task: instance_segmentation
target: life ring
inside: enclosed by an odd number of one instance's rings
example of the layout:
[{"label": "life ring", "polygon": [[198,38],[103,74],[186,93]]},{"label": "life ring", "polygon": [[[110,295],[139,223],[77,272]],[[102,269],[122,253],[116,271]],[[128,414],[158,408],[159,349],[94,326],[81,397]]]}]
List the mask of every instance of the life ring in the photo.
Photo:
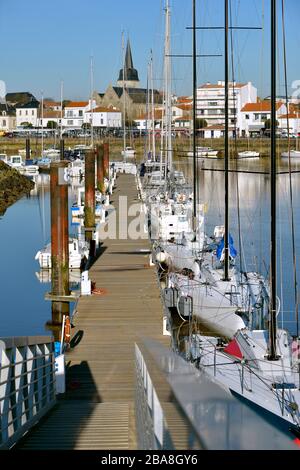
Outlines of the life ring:
[{"label": "life ring", "polygon": [[64,342],[66,343],[70,343],[71,337],[71,325],[69,316],[66,316],[65,322],[64,333]]}]

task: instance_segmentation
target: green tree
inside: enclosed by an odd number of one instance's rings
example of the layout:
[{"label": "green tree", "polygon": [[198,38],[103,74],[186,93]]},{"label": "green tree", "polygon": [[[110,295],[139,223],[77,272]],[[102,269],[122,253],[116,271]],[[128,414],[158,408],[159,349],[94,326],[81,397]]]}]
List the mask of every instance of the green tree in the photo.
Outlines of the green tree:
[{"label": "green tree", "polygon": [[[266,119],[264,123],[265,127],[265,130],[270,130],[271,128],[271,119],[267,119],[267,121]],[[276,119],[276,129],[279,125],[279,123]]]},{"label": "green tree", "polygon": [[21,126],[27,128],[32,128],[33,126],[31,123],[27,122],[23,122],[22,121]]},{"label": "green tree", "polygon": [[63,106],[64,109],[67,105],[68,107],[69,102],[70,103],[72,102],[69,100],[63,100],[62,104]]},{"label": "green tree", "polygon": [[87,130],[91,129],[91,124],[89,123],[83,123],[81,127],[82,127],[83,130]]},{"label": "green tree", "polygon": [[47,128],[50,129],[56,129],[58,127],[57,122],[53,121],[48,121],[47,124]]},{"label": "green tree", "polygon": [[196,129],[198,130],[206,128],[207,126],[208,125],[206,120],[202,118],[196,118]]}]

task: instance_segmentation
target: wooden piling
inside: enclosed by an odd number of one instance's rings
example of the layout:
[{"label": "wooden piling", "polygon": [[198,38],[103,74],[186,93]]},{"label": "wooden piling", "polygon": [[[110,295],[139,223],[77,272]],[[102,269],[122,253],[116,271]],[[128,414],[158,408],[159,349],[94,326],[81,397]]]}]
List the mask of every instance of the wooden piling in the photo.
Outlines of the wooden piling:
[{"label": "wooden piling", "polygon": [[93,149],[86,153],[85,158],[85,203],[84,214],[85,218],[84,222],[85,228],[85,239],[89,242],[90,246],[90,255],[92,258],[95,254],[96,248],[95,243],[93,239],[93,232],[95,225],[95,150]]},{"label": "wooden piling", "polygon": [[60,142],[60,160],[64,160],[64,152],[65,148],[64,143],[64,139],[61,139]]},{"label": "wooden piling", "polygon": [[103,161],[104,177],[109,178],[109,143],[107,142],[103,144],[104,153],[103,154]]},{"label": "wooden piling", "polygon": [[26,160],[30,160],[31,159],[30,144],[30,139],[28,138],[26,138]]},{"label": "wooden piling", "polygon": [[96,146],[97,164],[97,189],[102,193],[104,193],[104,148],[103,144],[99,144]]},{"label": "wooden piling", "polygon": [[[65,169],[69,163],[60,161],[51,163],[50,170],[50,192],[51,214],[51,263],[52,267],[51,271],[52,295],[57,296],[69,296],[69,240],[68,217],[68,185],[65,176]],[[52,328],[55,339],[59,342],[60,328],[62,321],[63,315],[69,315],[69,302],[52,301]]]}]

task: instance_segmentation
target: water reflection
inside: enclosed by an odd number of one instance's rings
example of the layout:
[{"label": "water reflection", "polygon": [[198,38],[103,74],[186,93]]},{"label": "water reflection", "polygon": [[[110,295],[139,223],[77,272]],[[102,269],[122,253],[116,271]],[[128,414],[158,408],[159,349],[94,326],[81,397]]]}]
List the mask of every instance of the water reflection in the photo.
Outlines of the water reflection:
[{"label": "water reflection", "polygon": [[[7,210],[4,217],[0,218],[0,253],[1,259],[0,274],[1,296],[0,319],[0,336],[15,336],[48,334],[47,327],[51,321],[51,302],[45,300],[45,294],[51,291],[51,279],[44,273],[40,274],[38,262],[34,259],[37,251],[50,241],[50,201],[49,197],[50,177],[46,174],[41,174],[34,178],[35,187],[28,196],[22,198]],[[72,203],[75,194],[76,184],[69,189],[69,198]],[[77,233],[78,228],[71,226],[71,218],[69,215],[69,226],[70,234]],[[75,287],[77,272],[72,278]]]},{"label": "water reflection", "polygon": [[[266,160],[254,161],[249,160],[244,162],[231,162],[230,170],[238,170],[238,173],[230,173],[229,179],[230,195],[230,231],[234,239],[240,255],[237,261],[245,271],[257,270],[265,276],[269,276],[270,244],[270,187],[269,166]],[[292,333],[296,332],[294,290],[291,219],[289,181],[289,174],[279,174],[278,179],[277,241],[278,257],[278,294],[281,300],[281,310],[278,318],[280,326],[287,328]],[[205,231],[208,235],[212,234],[215,226],[224,224],[224,171],[216,171],[224,168],[224,161],[211,161],[205,160],[198,163],[199,184],[198,189],[201,201],[206,202],[207,207]],[[297,265],[299,269],[300,243],[300,236],[297,223],[300,219],[300,176],[297,172],[292,177],[292,187],[294,202],[295,232]],[[191,161],[180,161],[176,163],[180,169],[186,172],[191,182],[193,175]],[[288,165],[285,161],[279,164],[279,173],[288,172]],[[293,163],[293,170],[298,170],[299,164]]]}]

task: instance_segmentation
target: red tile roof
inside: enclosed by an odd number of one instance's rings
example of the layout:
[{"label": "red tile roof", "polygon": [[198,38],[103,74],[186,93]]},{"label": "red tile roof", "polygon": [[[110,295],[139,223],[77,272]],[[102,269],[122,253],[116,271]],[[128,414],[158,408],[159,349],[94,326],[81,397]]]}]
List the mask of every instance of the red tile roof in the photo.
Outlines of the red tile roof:
[{"label": "red tile roof", "polygon": [[[265,100],[267,101],[263,101],[255,103],[248,103],[240,110],[243,112],[271,112],[271,101],[269,100]],[[280,102],[276,102],[276,110],[278,111],[282,105],[284,103]]]},{"label": "red tile roof", "polygon": [[300,113],[291,113],[289,114],[281,115],[277,118],[282,119],[288,119],[286,118],[293,119],[300,119]]},{"label": "red tile roof", "polygon": [[[103,107],[99,106],[99,107],[93,109],[93,113],[100,112],[101,113],[110,112],[120,112],[120,110],[116,108],[110,107]],[[88,113],[91,113],[91,109],[87,110]]]},{"label": "red tile roof", "polygon": [[[154,110],[154,119],[158,119],[156,120],[162,119],[163,114],[163,110]],[[147,114],[146,115],[145,113],[140,115],[134,120],[146,120],[147,118]],[[148,120],[151,120],[151,112],[148,117]]]},{"label": "red tile roof", "polygon": [[[223,84],[213,84],[207,83],[202,85],[201,84],[200,88],[205,89],[220,89],[225,88],[225,85]],[[235,83],[234,86],[231,82],[229,85],[230,88],[241,88],[245,86],[247,85],[245,84],[239,83]]]},{"label": "red tile roof", "polygon": [[66,108],[74,107],[76,108],[85,107],[90,103],[87,101],[81,101],[79,102],[71,102],[66,105]]}]

